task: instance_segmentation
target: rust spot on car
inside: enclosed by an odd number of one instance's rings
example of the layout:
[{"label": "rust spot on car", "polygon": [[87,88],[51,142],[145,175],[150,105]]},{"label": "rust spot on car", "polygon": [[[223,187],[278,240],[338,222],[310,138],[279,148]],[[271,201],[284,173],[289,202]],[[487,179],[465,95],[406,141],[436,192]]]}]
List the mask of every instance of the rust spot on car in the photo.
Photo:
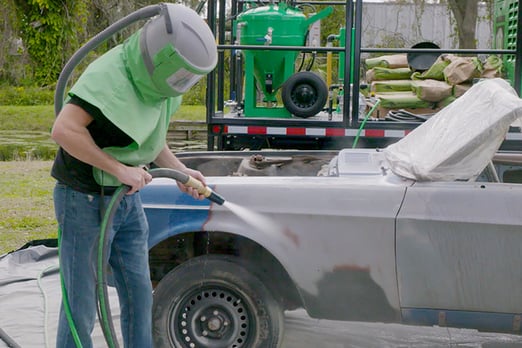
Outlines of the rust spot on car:
[{"label": "rust spot on car", "polygon": [[295,246],[299,246],[300,242],[299,240],[299,236],[291,230],[289,228],[285,228],[282,233],[288,238],[292,241]]}]

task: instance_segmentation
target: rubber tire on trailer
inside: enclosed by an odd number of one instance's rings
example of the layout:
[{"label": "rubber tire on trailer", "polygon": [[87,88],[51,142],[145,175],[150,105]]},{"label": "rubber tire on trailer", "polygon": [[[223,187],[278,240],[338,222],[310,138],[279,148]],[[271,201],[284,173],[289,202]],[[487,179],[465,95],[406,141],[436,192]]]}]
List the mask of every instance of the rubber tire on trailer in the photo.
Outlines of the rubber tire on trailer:
[{"label": "rubber tire on trailer", "polygon": [[296,116],[305,118],[314,116],[320,112],[324,107],[327,100],[328,90],[325,82],[320,76],[312,72],[306,71],[302,72],[299,72],[291,76],[282,86],[281,95],[283,103],[287,110],[291,113]]},{"label": "rubber tire on trailer", "polygon": [[[265,286],[257,277],[236,262],[233,256],[205,255],[191,259],[172,270],[160,281],[154,292],[153,317],[155,348],[177,347],[218,348],[242,347],[279,347],[283,337],[284,317],[282,308]],[[209,325],[213,325],[214,332],[209,329]],[[202,334],[205,328],[207,332],[206,337]]]}]

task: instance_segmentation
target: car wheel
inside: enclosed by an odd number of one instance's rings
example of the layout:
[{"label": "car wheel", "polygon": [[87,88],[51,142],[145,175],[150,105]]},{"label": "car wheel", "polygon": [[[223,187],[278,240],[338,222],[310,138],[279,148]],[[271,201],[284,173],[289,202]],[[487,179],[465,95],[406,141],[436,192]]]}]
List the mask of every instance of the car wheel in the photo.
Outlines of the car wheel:
[{"label": "car wheel", "polygon": [[299,72],[293,75],[283,84],[281,93],[283,104],[289,112],[296,116],[304,118],[314,116],[322,110],[327,100],[328,90],[325,82],[321,77],[312,72],[306,71],[302,72]]},{"label": "car wheel", "polygon": [[154,292],[153,314],[155,347],[193,347],[204,348],[278,347],[282,337],[284,318],[282,309],[263,283],[244,267],[235,262],[233,257],[213,255],[205,255],[190,260],[180,265],[168,273],[159,283]]}]

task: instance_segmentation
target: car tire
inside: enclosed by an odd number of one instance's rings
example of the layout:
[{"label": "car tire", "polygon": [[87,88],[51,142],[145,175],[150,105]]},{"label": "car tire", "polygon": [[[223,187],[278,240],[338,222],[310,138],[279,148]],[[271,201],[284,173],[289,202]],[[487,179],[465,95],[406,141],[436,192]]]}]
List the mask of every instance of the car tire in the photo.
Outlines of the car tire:
[{"label": "car tire", "polygon": [[189,347],[208,348],[279,347],[283,334],[284,316],[281,307],[261,281],[246,268],[233,261],[234,257],[215,255],[206,255],[191,259],[172,270],[161,280],[154,291],[153,316],[155,348],[172,347],[181,348]]},{"label": "car tire", "polygon": [[312,72],[304,71],[293,75],[283,84],[281,92],[281,98],[286,109],[295,116],[305,118],[314,116],[323,109],[327,100],[328,89],[323,79],[318,75]]}]

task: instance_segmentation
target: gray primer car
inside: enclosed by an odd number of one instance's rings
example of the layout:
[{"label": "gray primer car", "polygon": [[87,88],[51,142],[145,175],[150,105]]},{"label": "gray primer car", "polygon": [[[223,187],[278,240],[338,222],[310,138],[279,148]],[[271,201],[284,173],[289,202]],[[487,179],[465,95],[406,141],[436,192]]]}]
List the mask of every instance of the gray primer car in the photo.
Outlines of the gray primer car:
[{"label": "gray primer car", "polygon": [[207,184],[226,199],[224,207],[194,199],[181,193],[170,179],[156,179],[141,192],[150,226],[150,266],[154,285],[154,314],[156,346],[161,347],[276,347],[281,343],[284,310],[303,307],[311,317],[353,321],[390,322],[472,328],[489,331],[521,333],[522,303],[522,215],[520,211],[522,204],[522,155],[513,153],[494,155],[481,174],[465,180],[437,181],[419,181],[394,174],[383,151],[375,149],[346,149],[339,152],[239,152],[178,154],[188,166],[201,170],[207,177]]}]

